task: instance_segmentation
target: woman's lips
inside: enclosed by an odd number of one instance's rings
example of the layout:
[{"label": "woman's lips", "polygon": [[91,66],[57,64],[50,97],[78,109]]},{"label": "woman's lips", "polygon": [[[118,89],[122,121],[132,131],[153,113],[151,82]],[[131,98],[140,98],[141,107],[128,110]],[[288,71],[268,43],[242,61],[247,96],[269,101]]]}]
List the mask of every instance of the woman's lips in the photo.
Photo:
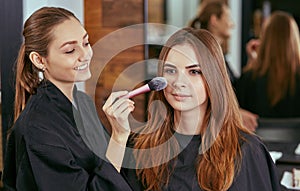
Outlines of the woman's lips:
[{"label": "woman's lips", "polygon": [[176,99],[174,100],[181,101],[182,101],[191,97],[190,95],[184,94],[180,94],[176,93],[171,95]]}]

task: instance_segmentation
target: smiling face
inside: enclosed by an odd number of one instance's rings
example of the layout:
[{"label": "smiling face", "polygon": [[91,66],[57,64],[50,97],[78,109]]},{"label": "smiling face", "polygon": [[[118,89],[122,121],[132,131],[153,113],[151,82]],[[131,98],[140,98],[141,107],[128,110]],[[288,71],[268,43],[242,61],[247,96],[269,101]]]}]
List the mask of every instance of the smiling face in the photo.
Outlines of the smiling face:
[{"label": "smiling face", "polygon": [[175,111],[185,112],[192,111],[196,109],[206,110],[208,101],[207,94],[201,70],[194,51],[190,45],[185,44],[183,45],[177,45],[172,48],[168,54],[163,70],[163,76],[168,80],[168,86],[164,90],[164,94],[169,104],[173,107]]},{"label": "smiling face", "polygon": [[68,84],[74,84],[74,82],[79,82],[84,81],[90,78],[91,74],[89,68],[90,63],[93,53],[89,42],[87,33],[80,23],[75,18],[71,18],[56,26],[53,30],[53,40],[50,44],[48,50],[48,56],[42,60],[46,68],[44,73],[45,77],[57,86],[64,86]]}]

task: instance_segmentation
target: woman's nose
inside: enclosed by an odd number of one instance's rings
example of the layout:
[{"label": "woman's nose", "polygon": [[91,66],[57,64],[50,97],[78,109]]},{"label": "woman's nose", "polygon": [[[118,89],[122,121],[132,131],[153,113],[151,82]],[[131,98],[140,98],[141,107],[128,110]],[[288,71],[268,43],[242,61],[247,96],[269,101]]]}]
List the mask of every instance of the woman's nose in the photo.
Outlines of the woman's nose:
[{"label": "woman's nose", "polygon": [[83,62],[84,61],[90,60],[93,54],[93,52],[91,48],[89,47],[82,47],[81,46],[80,51],[79,61]]},{"label": "woman's nose", "polygon": [[186,87],[187,85],[188,80],[186,76],[187,75],[185,75],[182,73],[178,73],[178,74],[174,79],[173,83],[172,83],[174,87],[178,87],[176,88],[182,87]]}]

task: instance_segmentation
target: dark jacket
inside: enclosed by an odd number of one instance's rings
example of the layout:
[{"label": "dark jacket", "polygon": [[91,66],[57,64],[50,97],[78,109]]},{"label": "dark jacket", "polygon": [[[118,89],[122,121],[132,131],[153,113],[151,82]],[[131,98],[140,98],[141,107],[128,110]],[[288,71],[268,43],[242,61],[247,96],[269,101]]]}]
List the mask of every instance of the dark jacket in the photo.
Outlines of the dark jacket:
[{"label": "dark jacket", "polygon": [[8,142],[4,165],[4,170],[3,181],[5,190],[10,190],[33,191],[37,190],[44,191],[77,191],[92,190],[101,191],[118,190],[123,191],[131,190],[127,183],[111,164],[105,159],[105,155],[107,144],[105,132],[97,116],[96,110],[92,101],[87,95],[82,92],[78,92],[75,86],[74,95],[75,101],[73,105],[62,92],[54,85],[50,81],[42,83],[38,89],[36,94],[31,97],[23,111],[16,122],[10,134]]}]

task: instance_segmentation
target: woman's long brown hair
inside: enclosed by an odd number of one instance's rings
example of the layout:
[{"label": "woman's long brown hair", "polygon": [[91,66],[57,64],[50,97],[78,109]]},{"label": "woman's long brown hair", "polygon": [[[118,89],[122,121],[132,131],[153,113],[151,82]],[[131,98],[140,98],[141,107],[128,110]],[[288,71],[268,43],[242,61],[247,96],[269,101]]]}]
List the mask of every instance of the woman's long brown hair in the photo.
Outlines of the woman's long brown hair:
[{"label": "woman's long brown hair", "polygon": [[282,99],[289,95],[294,95],[296,84],[296,76],[300,74],[300,49],[299,30],[296,22],[292,16],[287,13],[280,11],[275,11],[271,16],[264,27],[261,38],[261,43],[259,48],[257,61],[252,64],[247,70],[253,70],[253,78],[265,76],[267,77],[267,91],[268,97],[272,106],[276,105]]},{"label": "woman's long brown hair", "polygon": [[27,102],[31,95],[34,94],[39,83],[38,69],[35,67],[29,58],[29,54],[33,51],[39,53],[42,57],[46,57],[48,53],[48,48],[53,39],[52,34],[54,27],[71,18],[74,18],[78,20],[74,15],[74,14],[67,10],[62,8],[50,7],[43,7],[32,14],[27,20],[24,25],[23,33],[24,41],[21,46],[17,60],[16,67],[15,101],[14,112],[14,121],[17,119],[23,109],[24,109]]},{"label": "woman's long brown hair", "polygon": [[[239,142],[240,134],[240,130],[248,132],[242,125],[241,119],[236,98],[228,76],[221,48],[213,36],[206,30],[197,30],[190,28],[184,28],[171,36],[162,50],[159,59],[159,75],[162,76],[162,72],[163,66],[169,51],[176,45],[185,44],[192,46],[196,53],[205,82],[208,95],[209,102],[201,134],[202,140],[198,157],[195,164],[199,186],[204,190],[227,190],[232,183],[235,175],[239,170],[242,154]],[[134,148],[136,149],[137,173],[143,184],[147,190],[161,190],[162,186],[167,186],[173,169],[171,165],[170,159],[179,152],[179,147],[176,139],[172,139],[175,130],[174,123],[174,114],[173,109],[166,100],[162,91],[158,92],[153,92],[150,98],[149,105],[156,101],[161,101],[166,109],[162,106],[158,106],[151,115],[149,113],[149,120],[144,130],[143,134],[136,135]],[[146,148],[148,152],[139,152],[145,150]]]}]

